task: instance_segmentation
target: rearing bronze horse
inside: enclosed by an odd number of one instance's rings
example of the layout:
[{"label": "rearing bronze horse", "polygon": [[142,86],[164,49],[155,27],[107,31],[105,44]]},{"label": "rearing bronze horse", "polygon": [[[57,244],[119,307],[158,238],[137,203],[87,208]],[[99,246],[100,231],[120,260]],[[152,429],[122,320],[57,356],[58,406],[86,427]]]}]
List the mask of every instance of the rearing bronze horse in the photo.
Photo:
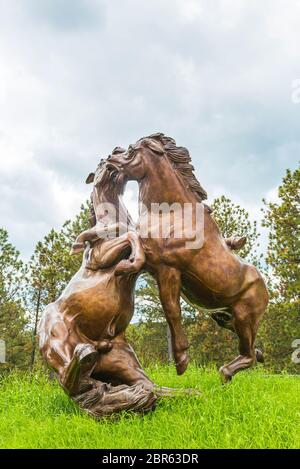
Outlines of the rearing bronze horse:
[{"label": "rearing bronze horse", "polygon": [[[127,152],[111,155],[107,161],[112,170],[118,170],[122,179],[138,181],[139,187],[140,217],[139,223],[141,232],[143,232],[142,243],[146,258],[146,267],[155,277],[158,284],[160,299],[171,331],[174,357],[178,374],[183,374],[188,364],[188,342],[181,323],[180,295],[197,307],[218,310],[212,317],[221,325],[235,332],[239,339],[239,354],[233,361],[219,369],[224,380],[229,381],[236,372],[254,365],[256,359],[262,362],[262,354],[254,346],[258,325],[268,303],[268,294],[263,278],[255,267],[246,263],[234,254],[222,236],[209,208],[203,202],[208,196],[194,175],[189,153],[186,148],[177,146],[175,140],[159,133],[138,140],[136,144],[129,146]],[[204,240],[202,247],[197,249],[187,248],[187,242],[191,240],[190,236],[174,237],[157,237],[145,236],[147,229],[143,224],[148,223],[148,217],[144,218],[145,212],[151,212],[152,203],[183,204],[189,203],[192,207],[193,226],[196,226],[196,208],[197,204],[204,204]],[[158,213],[155,220],[151,214],[151,223],[163,224],[164,214]],[[173,232],[176,227],[176,217],[173,217]]]}]

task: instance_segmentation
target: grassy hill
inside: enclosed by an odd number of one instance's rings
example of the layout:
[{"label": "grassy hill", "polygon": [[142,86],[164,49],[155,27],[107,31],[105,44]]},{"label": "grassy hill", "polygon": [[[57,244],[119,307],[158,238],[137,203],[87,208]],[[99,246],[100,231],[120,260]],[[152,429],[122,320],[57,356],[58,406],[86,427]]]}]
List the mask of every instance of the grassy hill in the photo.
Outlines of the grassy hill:
[{"label": "grassy hill", "polygon": [[166,399],[160,401],[155,411],[144,416],[125,414],[100,421],[95,421],[78,410],[63,392],[56,382],[50,382],[40,373],[33,375],[14,373],[0,381],[0,448],[7,448],[300,448],[300,376],[282,375],[267,375],[263,369],[239,373],[229,386],[221,386],[217,371],[210,369],[201,369],[191,365],[183,377],[176,376],[174,369],[166,366],[153,368],[148,372],[156,383],[173,387],[194,387],[202,391],[202,397],[190,397]]}]

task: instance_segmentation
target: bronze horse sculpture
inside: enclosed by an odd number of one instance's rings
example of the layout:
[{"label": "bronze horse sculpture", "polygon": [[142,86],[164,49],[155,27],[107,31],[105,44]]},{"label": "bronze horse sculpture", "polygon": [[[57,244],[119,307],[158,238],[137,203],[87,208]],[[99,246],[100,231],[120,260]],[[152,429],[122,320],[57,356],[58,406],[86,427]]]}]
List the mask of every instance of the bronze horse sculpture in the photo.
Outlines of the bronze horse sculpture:
[{"label": "bronze horse sculpture", "polygon": [[[138,181],[140,210],[139,231],[144,233],[141,240],[146,257],[145,269],[152,273],[157,281],[161,303],[171,331],[174,357],[178,374],[182,374],[188,366],[188,342],[181,323],[180,295],[197,308],[214,309],[212,316],[220,326],[231,330],[237,334],[239,341],[239,355],[228,364],[221,367],[220,372],[224,382],[229,381],[236,372],[250,367],[257,361],[263,361],[262,353],[255,348],[255,339],[259,323],[268,303],[268,294],[263,278],[257,269],[243,261],[232,252],[231,241],[223,238],[209,208],[203,202],[207,197],[206,192],[195,177],[189,153],[186,148],[177,146],[175,140],[161,133],[157,133],[139,140],[126,151],[110,155],[107,165],[113,172],[118,171],[120,179],[124,181],[133,180]],[[161,204],[190,204],[192,208],[191,218],[195,227],[197,203],[201,205],[203,212],[203,245],[197,249],[188,248],[187,244],[196,233],[179,238],[171,237],[152,237],[148,223],[152,203]],[[162,224],[164,215],[160,213],[150,222]],[[173,232],[176,227],[176,217],[173,217]]]},{"label": "bronze horse sculpture", "polygon": [[[168,395],[168,390],[163,388],[154,390],[155,386],[143,370],[131,346],[126,342],[125,331],[132,317],[134,309],[134,286],[145,259],[139,237],[133,228],[133,224],[124,206],[119,203],[119,196],[123,189],[107,170],[105,162],[101,162],[94,174],[89,176],[89,182],[94,181],[92,197],[94,204],[97,229],[91,228],[78,237],[73,247],[73,252],[84,251],[82,266],[69,283],[59,298],[45,309],[39,327],[39,345],[41,353],[50,367],[55,370],[60,383],[65,390],[80,407],[96,418],[126,409],[144,412],[153,408],[158,395]],[[129,220],[130,230],[122,234],[108,213],[97,212],[97,206],[102,204],[113,204],[119,219]],[[108,237],[107,233],[117,229],[116,237]]]}]

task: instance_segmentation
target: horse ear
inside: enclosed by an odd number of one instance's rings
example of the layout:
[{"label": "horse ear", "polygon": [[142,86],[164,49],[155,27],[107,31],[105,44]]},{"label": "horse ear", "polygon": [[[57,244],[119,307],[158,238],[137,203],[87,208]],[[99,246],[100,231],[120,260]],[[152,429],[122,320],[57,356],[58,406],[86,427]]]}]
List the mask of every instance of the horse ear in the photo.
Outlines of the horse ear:
[{"label": "horse ear", "polygon": [[94,174],[93,172],[89,174],[85,182],[87,183],[85,184],[89,184],[93,182],[94,181],[95,173]]},{"label": "horse ear", "polygon": [[152,150],[153,152],[161,155],[164,154],[164,151],[160,144],[151,139],[147,139],[143,142],[145,142],[146,146]]}]

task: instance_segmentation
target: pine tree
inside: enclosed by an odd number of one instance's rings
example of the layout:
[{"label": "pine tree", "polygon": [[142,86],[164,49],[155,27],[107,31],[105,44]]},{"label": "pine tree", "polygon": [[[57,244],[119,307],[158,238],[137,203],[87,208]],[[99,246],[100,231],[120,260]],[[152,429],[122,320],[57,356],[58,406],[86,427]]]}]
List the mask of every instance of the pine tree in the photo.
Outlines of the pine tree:
[{"label": "pine tree", "polygon": [[292,171],[288,169],[278,190],[278,202],[268,203],[265,199],[264,219],[263,223],[269,230],[269,241],[266,259],[269,270],[271,300],[262,325],[261,333],[270,364],[276,369],[286,368],[290,371],[299,372],[299,365],[294,364],[291,359],[293,351],[292,344],[295,339],[300,339],[300,302],[299,297],[300,281],[300,169],[299,167]]},{"label": "pine tree", "polygon": [[247,236],[247,241],[245,245],[238,253],[238,255],[257,266],[260,266],[260,261],[263,255],[259,255],[257,251],[259,234],[257,228],[257,223],[255,220],[251,223],[249,213],[239,205],[234,203],[229,198],[222,196],[213,201],[212,207],[213,211],[212,216],[216,221],[224,238],[231,237],[232,235],[243,236]]},{"label": "pine tree", "polygon": [[279,296],[285,300],[295,300],[299,299],[300,284],[300,272],[299,268],[300,262],[300,167],[294,171],[288,170],[278,190],[278,195],[279,201],[274,203],[268,203],[264,200],[265,205],[263,225],[269,228],[269,243],[266,261],[271,270],[276,282],[276,288],[273,294]]},{"label": "pine tree", "polygon": [[24,305],[22,300],[23,286],[23,282],[26,270],[18,252],[14,246],[9,241],[8,232],[4,229],[0,229],[0,338],[5,341],[6,347],[6,366],[10,368],[16,366],[21,367],[26,367],[28,363],[29,343],[29,335],[26,329],[27,322]]}]

